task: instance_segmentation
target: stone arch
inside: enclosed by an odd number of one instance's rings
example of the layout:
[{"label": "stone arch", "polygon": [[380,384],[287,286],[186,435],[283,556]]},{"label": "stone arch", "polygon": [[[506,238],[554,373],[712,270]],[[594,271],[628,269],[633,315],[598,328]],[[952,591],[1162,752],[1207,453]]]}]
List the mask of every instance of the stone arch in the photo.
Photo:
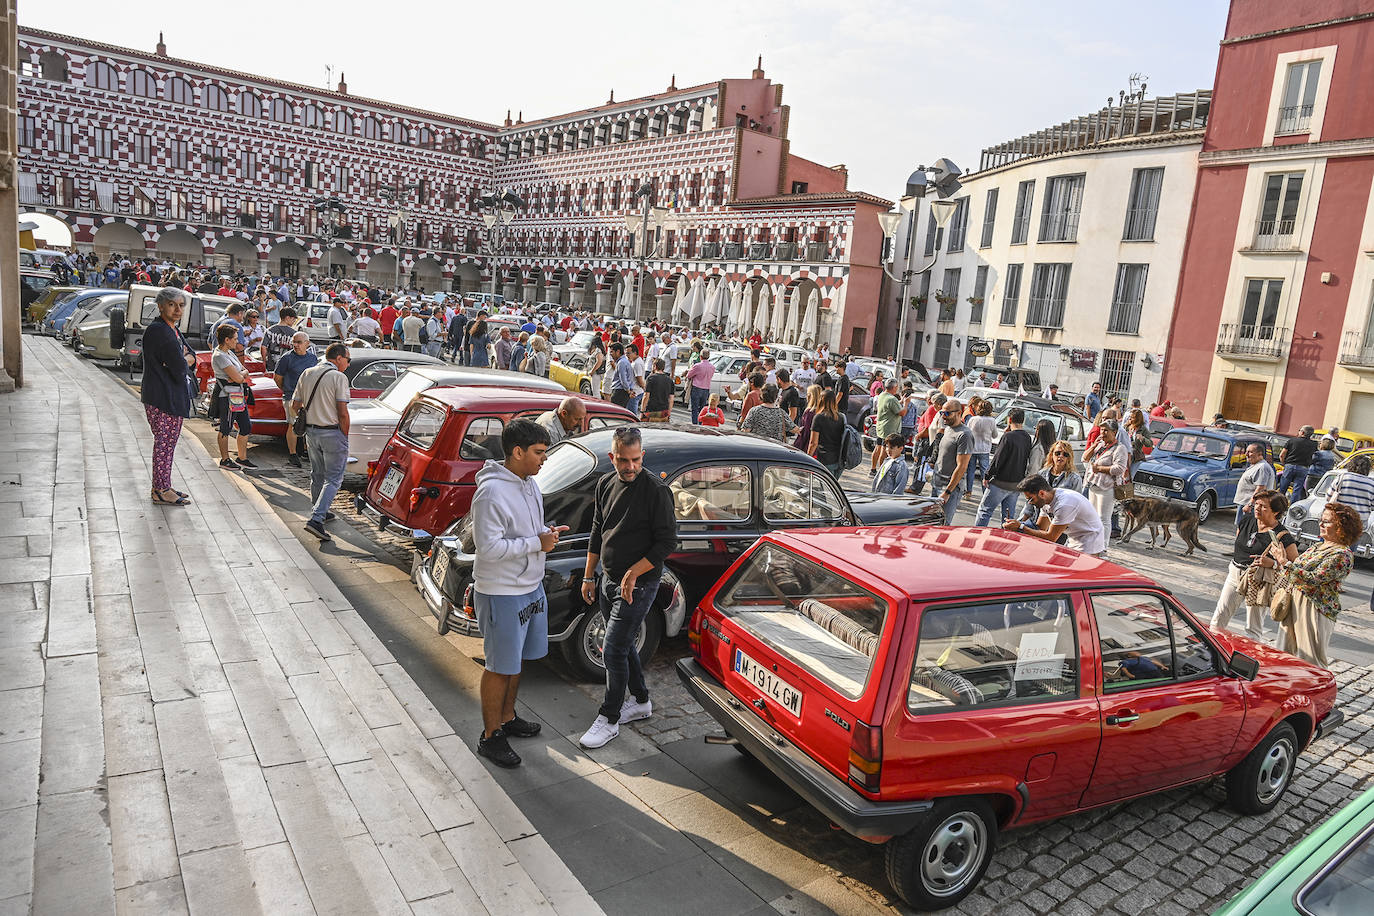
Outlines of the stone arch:
[{"label": "stone arch", "polygon": [[443,273],[443,265],[437,258],[427,255],[421,255],[413,266],[413,273],[417,286],[421,287],[425,292],[434,292],[442,287]]},{"label": "stone arch", "polygon": [[452,281],[452,289],[456,292],[474,292],[479,291],[481,284],[481,270],[477,265],[471,262],[465,262],[458,265],[453,272]]},{"label": "stone arch", "polygon": [[572,296],[571,273],[565,268],[561,267],[556,270],[557,280],[557,289],[556,300],[560,305],[569,306],[572,304]]},{"label": "stone arch", "polygon": [[296,277],[309,274],[309,257],[305,247],[290,239],[280,241],[270,249],[268,257],[268,271],[274,276]]},{"label": "stone arch", "polygon": [[66,58],[62,53],[56,50],[49,50],[39,55],[39,71],[42,79],[64,83],[68,82],[69,70]]},{"label": "stone arch", "polygon": [[808,277],[797,279],[789,283],[784,292],[784,300],[790,312],[793,307],[797,308],[796,330],[795,334],[785,333],[784,342],[790,344],[797,344],[807,348],[812,348],[818,339],[820,314],[817,315],[818,325],[816,333],[808,336],[803,331],[808,304],[813,291],[819,300],[824,301],[825,293],[814,279]]},{"label": "stone arch", "polygon": [[170,228],[160,234],[154,244],[156,255],[177,262],[185,262],[200,263],[203,259],[205,246],[201,238],[186,229]]},{"label": "stone arch", "polygon": [[251,239],[237,234],[221,239],[215,247],[214,259],[215,265],[235,273],[245,273],[258,271],[259,261],[257,246]]},{"label": "stone arch", "polygon": [[389,288],[395,285],[396,279],[397,262],[394,254],[389,251],[378,251],[372,255],[367,263],[366,278],[368,283],[381,288]]},{"label": "stone arch", "polygon": [[18,219],[19,223],[30,221],[36,222],[39,228],[34,233],[36,239],[40,239],[50,247],[69,247],[76,241],[76,232],[73,224],[57,212],[49,211],[22,212]]},{"label": "stone arch", "polygon": [[357,257],[350,247],[336,244],[327,249],[323,254],[319,266],[319,270],[326,275],[333,278],[353,278],[356,274]]},{"label": "stone arch", "polygon": [[146,255],[146,242],[143,236],[132,224],[121,221],[113,221],[98,228],[93,235],[93,249],[103,259],[112,253],[134,257],[142,257]]}]

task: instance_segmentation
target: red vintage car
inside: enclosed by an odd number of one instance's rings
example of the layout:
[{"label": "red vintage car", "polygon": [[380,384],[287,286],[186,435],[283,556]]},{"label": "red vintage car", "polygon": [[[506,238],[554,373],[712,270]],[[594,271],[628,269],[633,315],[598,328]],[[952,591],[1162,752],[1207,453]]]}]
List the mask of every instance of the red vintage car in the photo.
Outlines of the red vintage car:
[{"label": "red vintage car", "polygon": [[779,531],[767,534],[703,597],[688,627],[692,656],[678,662],[681,680],[739,748],[754,756],[841,828],[871,843],[886,843],[887,874],[899,896],[918,909],[953,906],[973,889],[989,864],[998,831],[1223,776],[1231,806],[1250,815],[1273,809],[1288,787],[1298,753],[1342,720],[1332,673],[1240,636],[1206,628],[1161,586],[1133,571],[1055,544],[999,529],[910,527]]},{"label": "red vintage car", "polygon": [[383,529],[419,541],[428,539],[468,513],[475,490],[475,475],[487,459],[502,459],[501,434],[507,419],[532,418],[558,406],[566,396],[581,398],[587,407],[584,430],[635,422],[635,416],[626,409],[591,396],[529,389],[475,386],[456,388],[433,387],[414,397],[377,461],[367,462],[368,484],[365,493],[354,498],[357,510]]},{"label": "red vintage car", "polygon": [[[442,365],[442,360],[414,352],[366,348],[351,348],[349,365],[344,371],[350,382],[350,397],[354,399],[375,399],[402,374],[411,367],[419,365]],[[255,402],[248,408],[254,435],[285,436],[287,423],[281,390],[260,359],[248,359],[243,362],[249,373],[249,381]],[[206,395],[214,376],[211,364],[212,351],[197,352],[196,376],[201,394]]]}]

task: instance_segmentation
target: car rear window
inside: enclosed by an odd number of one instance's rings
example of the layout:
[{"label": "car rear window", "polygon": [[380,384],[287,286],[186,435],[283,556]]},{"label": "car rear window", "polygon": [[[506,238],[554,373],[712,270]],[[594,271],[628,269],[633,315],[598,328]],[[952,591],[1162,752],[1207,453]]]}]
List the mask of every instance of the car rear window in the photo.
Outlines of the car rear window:
[{"label": "car rear window", "polygon": [[864,692],[888,613],[888,602],[855,582],[804,557],[773,544],[764,544],[752,553],[717,597],[715,605],[722,613],[773,650],[848,698],[857,699]]},{"label": "car rear window", "polygon": [[1374,912],[1374,826],[1366,828],[1356,840],[1345,848],[1334,862],[1326,866],[1300,889],[1295,899],[1301,911],[1312,916],[1341,916],[1345,914]]},{"label": "car rear window", "polygon": [[[443,425],[447,412],[438,406],[423,402],[416,402],[400,424],[399,431],[402,436],[422,448],[428,449],[432,447]],[[499,444],[499,430],[497,435]]]},{"label": "car rear window", "polygon": [[927,608],[922,614],[919,638],[907,700],[908,710],[918,713],[958,706],[973,708],[1027,704],[1076,696],[1078,688],[1078,655],[1075,638],[1073,605],[1065,596],[1024,598],[950,607]]},{"label": "car rear window", "polygon": [[467,460],[503,459],[505,455],[500,441],[504,425],[502,419],[491,417],[480,417],[470,420],[461,443],[459,452],[460,458]]}]

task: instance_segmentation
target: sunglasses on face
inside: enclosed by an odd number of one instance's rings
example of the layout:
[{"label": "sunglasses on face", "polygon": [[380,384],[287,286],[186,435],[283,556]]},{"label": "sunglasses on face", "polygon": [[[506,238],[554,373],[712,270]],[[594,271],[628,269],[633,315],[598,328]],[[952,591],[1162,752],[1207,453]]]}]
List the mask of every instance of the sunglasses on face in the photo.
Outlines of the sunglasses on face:
[{"label": "sunglasses on face", "polygon": [[1051,454],[1057,457],[1069,457],[1069,453],[1064,451],[1056,451]]}]

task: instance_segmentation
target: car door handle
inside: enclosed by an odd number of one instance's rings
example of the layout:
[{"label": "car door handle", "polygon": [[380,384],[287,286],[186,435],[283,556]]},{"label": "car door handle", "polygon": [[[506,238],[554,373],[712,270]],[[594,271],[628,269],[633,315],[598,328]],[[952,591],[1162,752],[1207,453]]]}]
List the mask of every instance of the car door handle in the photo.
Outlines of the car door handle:
[{"label": "car door handle", "polygon": [[1139,715],[1128,709],[1121,710],[1116,714],[1107,716],[1105,722],[1109,725],[1124,725],[1136,721],[1140,718]]}]

